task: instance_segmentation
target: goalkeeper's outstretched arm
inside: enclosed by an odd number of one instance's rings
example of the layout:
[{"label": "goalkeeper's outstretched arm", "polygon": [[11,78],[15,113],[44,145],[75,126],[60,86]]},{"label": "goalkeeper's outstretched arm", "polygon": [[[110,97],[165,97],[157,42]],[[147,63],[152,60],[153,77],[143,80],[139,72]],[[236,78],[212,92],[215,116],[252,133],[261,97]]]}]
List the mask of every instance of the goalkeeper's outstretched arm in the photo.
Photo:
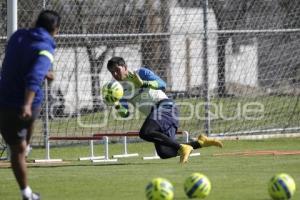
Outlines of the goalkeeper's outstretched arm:
[{"label": "goalkeeper's outstretched arm", "polygon": [[126,80],[132,82],[136,87],[140,87],[149,88],[157,90],[165,90],[166,86],[166,83],[158,76],[153,72],[150,70],[146,68],[140,68],[138,71],[134,72],[128,72],[128,77],[127,75]]},{"label": "goalkeeper's outstretched arm", "polygon": [[166,88],[166,83],[157,75],[152,71],[146,68],[140,68],[137,72],[139,76],[143,81],[143,86],[145,87],[149,87],[153,89],[160,90],[165,90]]}]

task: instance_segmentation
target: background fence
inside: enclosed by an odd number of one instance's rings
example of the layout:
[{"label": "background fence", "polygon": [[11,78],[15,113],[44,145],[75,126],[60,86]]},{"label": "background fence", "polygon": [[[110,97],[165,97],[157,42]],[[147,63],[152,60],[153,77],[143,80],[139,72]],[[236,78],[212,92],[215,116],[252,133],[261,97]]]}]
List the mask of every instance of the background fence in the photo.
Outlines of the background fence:
[{"label": "background fence", "polygon": [[[37,124],[34,137],[34,144],[43,144],[46,127],[51,136],[77,136],[90,135],[96,132],[116,132],[139,129],[144,118],[137,112],[128,120],[116,119],[114,112],[103,104],[101,96],[101,86],[112,78],[106,69],[106,62],[113,56],[123,56],[132,70],[142,66],[147,66],[161,76],[168,84],[167,92],[169,96],[175,98],[181,109],[181,129],[187,130],[193,134],[200,131],[208,133],[243,134],[278,132],[282,133],[299,131],[300,127],[300,18],[300,2],[296,0],[285,1],[281,0],[202,0],[88,0],[29,0],[18,2],[18,28],[30,27],[39,12],[43,9],[53,9],[62,14],[62,23],[59,35],[56,38],[58,48],[55,55],[54,70],[57,79],[47,86],[47,108],[49,112],[42,111],[41,118]],[[7,36],[7,2],[2,0],[0,4],[0,59],[3,59]],[[45,126],[45,121],[50,122]]]}]

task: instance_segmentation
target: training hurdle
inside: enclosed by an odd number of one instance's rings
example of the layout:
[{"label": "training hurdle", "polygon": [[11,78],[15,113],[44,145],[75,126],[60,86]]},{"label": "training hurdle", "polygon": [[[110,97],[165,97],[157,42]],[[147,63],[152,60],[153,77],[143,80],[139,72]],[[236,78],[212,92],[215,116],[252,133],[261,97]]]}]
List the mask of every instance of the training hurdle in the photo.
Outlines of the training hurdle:
[{"label": "training hurdle", "polygon": [[[50,141],[61,140],[80,140],[80,141],[84,140],[89,141],[90,147],[90,156],[86,157],[80,157],[79,159],[80,161],[87,160],[92,160],[90,161],[98,160],[95,162],[114,162],[119,161],[115,158],[127,157],[138,156],[138,153],[129,154],[127,148],[127,136],[138,136],[138,133],[133,135],[132,133],[128,132],[124,133],[101,133],[95,134],[92,136],[66,136],[48,137],[46,141],[46,158],[44,159],[37,159],[33,161],[38,163],[45,162],[62,162],[62,159],[51,159],[50,156]],[[111,136],[117,137],[115,136],[120,136],[124,137],[124,153],[120,155],[114,155],[113,158],[115,159],[110,159],[109,154],[109,137],[113,137]],[[95,156],[94,151],[94,140],[104,140],[104,156]]]},{"label": "training hurdle", "polygon": [[[116,158],[121,158],[137,156],[140,154],[136,153],[133,153],[129,154],[128,151],[127,137],[138,137],[140,132],[136,131],[127,131],[129,132],[121,133],[96,133],[91,136],[66,136],[48,137],[46,141],[46,157],[45,159],[41,159],[33,160],[38,163],[41,162],[60,162],[63,160],[61,159],[51,159],[50,156],[50,141],[61,140],[84,140],[89,141],[90,149],[90,156],[86,157],[81,157],[78,159],[82,161],[85,160],[89,160],[93,162],[93,163],[104,162],[115,162],[119,160]],[[113,155],[111,160],[109,154],[109,137],[123,137],[123,153],[118,155]],[[95,156],[94,151],[94,141],[96,140],[104,140],[104,156]],[[185,137],[185,141],[189,143],[189,133],[186,131],[179,131],[175,134],[178,135],[182,135]],[[147,160],[160,159],[160,157],[158,156],[156,151],[154,151],[154,155],[152,156],[143,157],[143,160]],[[193,153],[189,156],[198,156],[201,154],[199,153]]]},{"label": "training hurdle", "polygon": [[[119,155],[113,155],[113,158],[117,158],[134,156],[138,156],[138,154],[136,153],[132,154],[128,154],[127,143],[127,137],[135,137],[139,136],[139,132],[137,131],[128,131],[130,132],[122,133],[99,133],[93,134],[93,136],[98,137],[123,137],[124,151],[124,153]],[[179,131],[175,134],[178,135],[184,135],[185,137],[185,141],[188,142],[189,142],[189,133],[186,131]],[[153,156],[143,157],[143,160],[147,160],[160,159],[160,157],[158,156],[156,151],[155,151]],[[198,156],[201,154],[199,153],[193,153],[189,156]],[[108,149],[108,142],[109,141],[105,142],[105,149]],[[104,162],[101,160],[92,160],[92,162]]]},{"label": "training hurdle", "polygon": [[79,158],[79,160],[85,160],[102,159],[106,161],[107,162],[114,162],[118,160],[114,159],[109,159],[108,154],[108,149],[109,148],[105,149],[105,155],[103,156],[95,156],[94,153],[94,148],[93,141],[96,140],[103,140],[103,138],[106,142],[104,143],[108,143],[108,137],[96,136],[81,136],[63,137],[58,136],[56,137],[48,137],[46,141],[46,158],[44,159],[38,159],[33,161],[38,163],[45,162],[62,162],[62,159],[51,159],[50,156],[50,141],[53,140],[53,141],[58,140],[76,140],[80,141],[85,140],[90,142],[90,155],[89,157]]},{"label": "training hurdle", "polygon": [[[130,154],[128,153],[127,142],[127,137],[136,137],[138,136],[138,132],[129,131],[131,132],[119,133],[96,133],[92,135],[95,137],[123,137],[123,146],[124,144],[123,154],[115,155],[111,156],[114,158],[122,158],[138,156],[140,154],[136,153],[132,153]],[[105,153],[107,157],[105,158],[108,158],[109,157],[108,152],[109,147],[109,143],[108,139],[106,140],[105,141],[105,145],[104,143],[105,149]],[[104,162],[107,160],[105,159],[93,159],[92,161],[93,163]]]},{"label": "training hurdle", "polygon": [[[129,154],[128,152],[127,143],[127,137],[136,137],[140,134],[138,132],[134,131],[128,131],[130,132],[120,133],[96,133],[92,135],[95,137],[123,137],[123,144],[124,146],[123,151],[124,149],[123,154],[115,155],[113,155],[113,158],[117,158],[130,157],[136,156],[140,155],[137,153],[133,153]],[[105,142],[105,146],[106,144],[108,149],[108,142]]]}]

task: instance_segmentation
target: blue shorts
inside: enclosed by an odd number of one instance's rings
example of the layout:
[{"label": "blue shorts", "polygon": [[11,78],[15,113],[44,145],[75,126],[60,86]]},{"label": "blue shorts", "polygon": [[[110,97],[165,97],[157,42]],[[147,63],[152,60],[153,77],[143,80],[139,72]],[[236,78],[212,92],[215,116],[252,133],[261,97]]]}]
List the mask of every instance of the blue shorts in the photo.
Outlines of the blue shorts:
[{"label": "blue shorts", "polygon": [[20,117],[21,113],[21,109],[11,108],[0,108],[0,131],[2,136],[6,143],[10,145],[14,145],[18,144],[24,140],[26,139],[27,131],[33,124],[35,120],[38,116],[40,112],[40,108],[36,108],[32,110],[32,116],[29,120],[25,120]]},{"label": "blue shorts", "polygon": [[147,120],[152,120],[156,122],[159,126],[161,130],[159,131],[162,133],[167,135],[167,136],[175,139],[175,137],[177,130],[179,126],[178,118],[179,112],[177,107],[174,101],[170,99],[166,99],[157,103],[152,109],[145,122],[145,124]]}]

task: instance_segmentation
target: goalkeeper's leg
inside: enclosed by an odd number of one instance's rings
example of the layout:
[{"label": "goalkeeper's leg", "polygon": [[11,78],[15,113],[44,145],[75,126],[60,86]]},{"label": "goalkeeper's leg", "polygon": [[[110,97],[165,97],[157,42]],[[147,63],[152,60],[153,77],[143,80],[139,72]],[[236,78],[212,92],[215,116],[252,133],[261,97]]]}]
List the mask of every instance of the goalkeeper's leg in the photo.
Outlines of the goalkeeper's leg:
[{"label": "goalkeeper's leg", "polygon": [[180,156],[180,162],[183,163],[187,162],[189,156],[193,148],[192,146],[185,144],[180,144],[176,141],[175,136],[177,129],[176,127],[171,126],[168,130],[168,132],[163,132],[160,127],[154,120],[149,119],[147,120],[146,120],[141,129],[140,133],[140,137],[145,140],[151,142],[155,143],[156,150],[160,158],[164,159],[173,157]]},{"label": "goalkeeper's leg", "polygon": [[180,148],[180,144],[175,140],[175,138],[170,137],[162,132],[161,128],[160,127],[154,120],[149,119],[147,120],[146,120],[141,129],[139,134],[141,138],[149,142],[153,142],[153,143],[170,147],[176,150],[177,150]]},{"label": "goalkeeper's leg", "polygon": [[199,149],[198,148],[214,146],[222,148],[223,147],[223,143],[219,140],[211,138],[208,137],[202,134],[201,133],[198,137],[198,139],[194,141],[189,142],[188,144],[192,146],[194,150],[195,149]]}]

